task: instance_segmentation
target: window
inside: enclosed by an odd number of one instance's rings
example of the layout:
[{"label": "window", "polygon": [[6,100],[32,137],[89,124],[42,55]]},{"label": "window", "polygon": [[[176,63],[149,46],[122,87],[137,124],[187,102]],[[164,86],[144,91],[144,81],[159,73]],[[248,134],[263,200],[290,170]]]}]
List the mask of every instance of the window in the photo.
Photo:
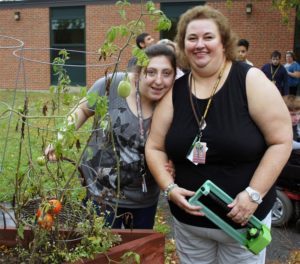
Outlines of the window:
[{"label": "window", "polygon": [[[50,26],[51,28],[50,33],[51,31],[51,61],[58,56],[58,52],[62,49],[73,50],[75,51],[69,51],[70,58],[66,64],[75,65],[78,67],[66,67],[68,73],[72,82],[71,85],[86,85],[86,71],[85,67],[80,67],[76,65],[80,65],[85,65],[86,57],[84,53],[86,49],[85,42],[85,7],[59,7],[55,8],[51,8]],[[57,77],[53,74],[53,70],[51,68],[51,83],[56,85],[57,81]]]},{"label": "window", "polygon": [[196,1],[194,2],[183,2],[165,3],[161,3],[161,9],[167,16],[171,21],[172,22],[172,26],[170,30],[168,31],[162,31],[161,34],[161,39],[166,38],[172,40],[174,40],[176,33],[177,24],[180,16],[183,13],[187,10],[195,6],[199,5],[203,5],[206,3],[203,1]]}]

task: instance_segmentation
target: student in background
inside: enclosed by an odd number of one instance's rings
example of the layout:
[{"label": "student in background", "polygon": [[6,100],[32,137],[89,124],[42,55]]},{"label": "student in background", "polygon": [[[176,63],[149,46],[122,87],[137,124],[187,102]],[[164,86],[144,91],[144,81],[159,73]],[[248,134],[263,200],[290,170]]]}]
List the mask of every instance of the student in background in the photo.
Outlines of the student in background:
[{"label": "student in background", "polygon": [[264,65],[261,69],[265,74],[276,86],[280,92],[282,96],[290,94],[289,93],[288,80],[288,76],[287,72],[285,68],[280,62],[281,58],[281,53],[276,50],[272,52],[271,57],[271,62]]},{"label": "student in background", "polygon": [[294,52],[292,51],[287,51],[286,54],[286,64],[284,65],[287,71],[288,75],[288,81],[289,89],[289,93],[295,95],[297,94],[297,87],[299,83],[300,73],[300,66],[296,61],[296,57]]},{"label": "student in background", "polygon": [[245,39],[241,39],[238,41],[237,56],[237,60],[240,61],[244,62],[252,66],[254,64],[247,59],[249,46],[249,42]]},{"label": "student in background", "polygon": [[288,95],[283,97],[283,99],[290,113],[293,131],[293,143],[292,147],[293,149],[290,157],[288,163],[291,164],[296,165],[300,165],[300,133],[298,125],[299,125],[300,117],[300,97],[298,96],[292,95]]},{"label": "student in background", "polygon": [[141,48],[139,49],[144,49],[154,44],[154,38],[148,33],[143,33],[141,34],[136,37],[136,43],[137,47]]},{"label": "student in background", "polygon": [[[145,33],[142,33],[136,37],[136,46],[140,49],[144,49],[154,44],[154,39],[149,33],[143,32]],[[127,66],[127,70],[130,72],[134,69],[137,62],[137,58],[136,57],[132,57],[128,62]]]}]

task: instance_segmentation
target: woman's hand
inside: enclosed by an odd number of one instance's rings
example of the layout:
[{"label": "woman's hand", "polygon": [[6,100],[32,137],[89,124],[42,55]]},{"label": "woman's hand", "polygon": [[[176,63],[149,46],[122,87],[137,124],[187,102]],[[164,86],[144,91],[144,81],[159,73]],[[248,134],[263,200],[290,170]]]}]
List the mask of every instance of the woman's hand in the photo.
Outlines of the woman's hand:
[{"label": "woman's hand", "polygon": [[227,215],[229,217],[235,222],[240,224],[243,226],[245,226],[249,220],[249,218],[253,215],[256,210],[258,206],[258,204],[257,204],[250,199],[249,194],[245,191],[243,191],[239,193],[231,204],[228,204],[228,207],[232,209],[231,210]]},{"label": "woman's hand", "polygon": [[203,209],[199,206],[194,206],[188,203],[186,197],[190,197],[194,195],[196,193],[183,188],[177,187],[175,187],[169,194],[169,199],[183,210],[188,213],[197,216],[204,216],[204,213],[199,210]]},{"label": "woman's hand", "polygon": [[46,148],[44,152],[45,154],[45,155],[49,161],[57,161],[57,159],[55,153],[54,148],[52,144],[49,144]]}]

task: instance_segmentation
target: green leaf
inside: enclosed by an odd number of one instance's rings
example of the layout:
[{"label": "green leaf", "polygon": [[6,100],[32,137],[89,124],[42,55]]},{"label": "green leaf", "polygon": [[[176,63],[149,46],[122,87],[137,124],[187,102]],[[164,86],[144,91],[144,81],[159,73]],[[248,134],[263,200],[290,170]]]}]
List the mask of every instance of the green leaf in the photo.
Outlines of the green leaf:
[{"label": "green leaf", "polygon": [[170,20],[165,16],[161,16],[158,21],[158,24],[156,28],[154,28],[158,31],[160,31],[169,30],[171,28],[172,24]]},{"label": "green leaf", "polygon": [[107,31],[106,35],[106,39],[108,42],[112,42],[116,39],[117,35],[117,29],[116,27],[112,27]]},{"label": "green leaf", "polygon": [[135,256],[135,261],[139,264],[140,262],[140,255],[139,254],[135,254],[134,258]]},{"label": "green leaf", "polygon": [[123,6],[123,2],[121,1],[117,1],[115,5],[118,6]]},{"label": "green leaf", "polygon": [[123,20],[126,20],[126,11],[123,9],[118,11],[120,16]]},{"label": "green leaf", "polygon": [[52,85],[52,86],[49,87],[49,90],[52,95],[55,91],[56,87]]},{"label": "green leaf", "polygon": [[87,88],[85,87],[81,87],[80,89],[80,93],[79,94],[81,98],[86,97],[87,93]]},{"label": "green leaf", "polygon": [[24,237],[24,226],[21,224],[20,224],[17,230],[18,235],[23,241]]},{"label": "green leaf", "polygon": [[129,30],[128,29],[125,25],[121,25],[120,27],[119,25],[119,32],[122,37],[127,36],[129,34]]},{"label": "green leaf", "polygon": [[156,9],[154,3],[151,1],[147,1],[146,6],[147,11],[151,13],[152,12]]},{"label": "green leaf", "polygon": [[96,104],[97,100],[98,94],[94,92],[90,92],[92,93],[88,93],[86,96],[87,100],[89,106],[94,106]]},{"label": "green leaf", "polygon": [[99,115],[100,115],[100,117],[106,116],[104,115],[107,113],[108,109],[108,100],[107,96],[99,96],[96,103],[95,113]]}]

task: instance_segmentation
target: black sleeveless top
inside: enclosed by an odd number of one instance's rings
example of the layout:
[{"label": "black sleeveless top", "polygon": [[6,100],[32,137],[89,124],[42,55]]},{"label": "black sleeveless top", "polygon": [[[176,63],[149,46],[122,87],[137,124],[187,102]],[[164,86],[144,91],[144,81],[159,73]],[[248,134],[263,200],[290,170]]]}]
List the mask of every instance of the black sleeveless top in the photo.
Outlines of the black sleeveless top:
[{"label": "black sleeveless top", "polygon": [[[173,90],[173,100],[174,114],[171,126],[166,136],[165,146],[169,158],[174,162],[176,174],[175,181],[179,186],[190,190],[195,191],[208,179],[216,184],[233,198],[249,185],[251,178],[267,148],[267,146],[263,136],[259,129],[249,115],[246,92],[245,81],[247,72],[251,66],[244,63],[234,62],[233,63],[226,81],[219,91],[214,96],[206,118],[207,125],[203,132],[202,141],[207,143],[206,164],[201,164],[195,165],[190,161],[186,157],[193,141],[199,130],[190,102],[189,94],[188,73],[176,81]],[[197,217],[186,213],[170,201],[170,208],[173,215],[181,222],[195,226],[210,227],[217,228],[214,224],[205,217]],[[274,185],[255,212],[255,216],[262,220],[271,209],[276,197]],[[196,111],[199,117],[203,115],[208,99],[198,99],[192,95]],[[212,211],[218,214],[227,221],[226,213],[221,210],[215,202],[208,200],[204,202]]]}]

